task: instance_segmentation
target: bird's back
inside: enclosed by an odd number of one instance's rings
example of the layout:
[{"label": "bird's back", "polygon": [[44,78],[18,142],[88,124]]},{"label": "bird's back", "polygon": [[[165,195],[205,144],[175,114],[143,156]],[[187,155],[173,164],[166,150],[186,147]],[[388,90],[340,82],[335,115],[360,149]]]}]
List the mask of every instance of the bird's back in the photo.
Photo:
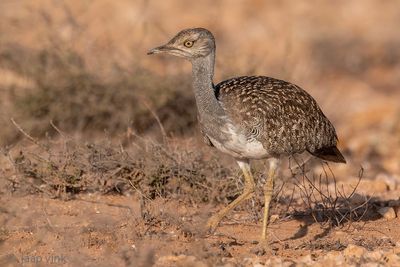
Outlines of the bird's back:
[{"label": "bird's back", "polygon": [[305,91],[296,85],[280,80],[263,76],[244,76],[223,81],[214,87],[216,96],[229,118],[238,130],[245,135],[249,142],[256,141],[260,142],[265,149],[271,156],[288,155],[308,151],[316,156],[330,161],[345,162],[344,158],[336,148],[337,136],[333,126],[323,113],[314,99]]}]

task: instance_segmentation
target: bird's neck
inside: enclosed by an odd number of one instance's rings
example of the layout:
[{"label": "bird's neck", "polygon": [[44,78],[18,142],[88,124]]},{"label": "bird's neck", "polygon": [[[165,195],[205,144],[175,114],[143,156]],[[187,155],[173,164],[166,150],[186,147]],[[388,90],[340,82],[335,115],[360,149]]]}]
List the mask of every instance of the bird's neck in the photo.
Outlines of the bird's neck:
[{"label": "bird's neck", "polygon": [[214,91],[213,80],[214,70],[215,56],[215,52],[211,52],[208,56],[194,59],[192,63],[193,87],[197,106],[200,118],[203,120],[207,120],[208,117],[217,117],[224,116],[224,112],[220,104],[217,99]]}]

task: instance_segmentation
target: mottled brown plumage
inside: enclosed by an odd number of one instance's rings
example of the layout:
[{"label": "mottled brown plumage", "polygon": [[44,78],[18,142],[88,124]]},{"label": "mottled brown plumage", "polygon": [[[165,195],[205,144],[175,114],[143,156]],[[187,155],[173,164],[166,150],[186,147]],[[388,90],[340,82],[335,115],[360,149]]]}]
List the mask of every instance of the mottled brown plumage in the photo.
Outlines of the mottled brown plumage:
[{"label": "mottled brown plumage", "polygon": [[[333,126],[323,113],[314,99],[305,91],[296,85],[280,80],[263,76],[243,76],[224,81],[215,86],[215,93],[224,110],[235,124],[244,131],[247,139],[260,141],[271,156],[290,155],[307,151],[314,155],[323,159],[338,162],[346,162],[338,149],[334,150],[337,143],[337,136]],[[326,157],[327,153],[331,157]]]},{"label": "mottled brown plumage", "polygon": [[307,151],[321,159],[337,162],[345,162],[344,158],[336,146],[337,138],[334,127],[325,116],[314,99],[305,91],[296,85],[280,80],[263,76],[248,76],[233,78],[222,82],[214,87],[213,81],[215,57],[215,40],[211,32],[202,28],[194,28],[181,31],[167,43],[149,51],[149,54],[166,53],[184,58],[192,62],[193,86],[201,131],[207,144],[214,146],[219,150],[234,157],[243,172],[245,180],[245,187],[242,194],[221,211],[210,218],[207,225],[213,231],[227,213],[253,194],[255,189],[255,183],[252,176],[249,163],[250,159],[259,159],[268,158],[270,165],[268,179],[264,186],[264,194],[265,198],[262,239],[266,241],[266,233],[269,210],[273,189],[273,180],[276,175],[280,157]]}]

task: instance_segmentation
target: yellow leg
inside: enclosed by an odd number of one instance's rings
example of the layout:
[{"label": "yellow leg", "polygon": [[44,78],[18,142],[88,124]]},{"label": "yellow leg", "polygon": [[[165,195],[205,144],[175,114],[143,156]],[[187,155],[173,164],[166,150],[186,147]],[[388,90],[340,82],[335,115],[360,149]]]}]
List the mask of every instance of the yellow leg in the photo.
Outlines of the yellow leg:
[{"label": "yellow leg", "polygon": [[274,178],[276,174],[276,171],[278,167],[278,160],[274,158],[270,160],[270,164],[269,168],[268,179],[265,184],[264,187],[264,193],[265,203],[264,207],[263,226],[261,239],[265,241],[267,237],[267,228],[269,211],[270,203],[272,197],[274,185]]},{"label": "yellow leg", "polygon": [[207,227],[212,231],[214,231],[216,227],[217,227],[219,223],[228,212],[233,209],[243,201],[251,197],[255,190],[255,185],[253,177],[251,173],[249,162],[248,160],[239,160],[237,161],[239,166],[243,172],[245,180],[245,184],[243,193],[237,198],[223,209],[209,219],[207,223]]}]

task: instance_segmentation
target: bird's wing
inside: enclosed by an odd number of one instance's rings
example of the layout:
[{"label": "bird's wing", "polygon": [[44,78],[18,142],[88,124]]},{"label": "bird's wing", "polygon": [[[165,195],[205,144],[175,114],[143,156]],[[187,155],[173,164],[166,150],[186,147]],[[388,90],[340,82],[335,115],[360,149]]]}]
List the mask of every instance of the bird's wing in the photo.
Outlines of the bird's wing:
[{"label": "bird's wing", "polygon": [[254,139],[260,141],[266,149],[274,153],[280,154],[285,153],[301,152],[305,150],[314,151],[320,148],[330,146],[336,146],[337,139],[335,129],[323,113],[314,99],[305,91],[296,85],[280,80],[263,76],[244,76],[227,80],[220,83],[215,86],[215,93],[226,113],[235,124],[240,129],[245,133],[248,139]]}]

